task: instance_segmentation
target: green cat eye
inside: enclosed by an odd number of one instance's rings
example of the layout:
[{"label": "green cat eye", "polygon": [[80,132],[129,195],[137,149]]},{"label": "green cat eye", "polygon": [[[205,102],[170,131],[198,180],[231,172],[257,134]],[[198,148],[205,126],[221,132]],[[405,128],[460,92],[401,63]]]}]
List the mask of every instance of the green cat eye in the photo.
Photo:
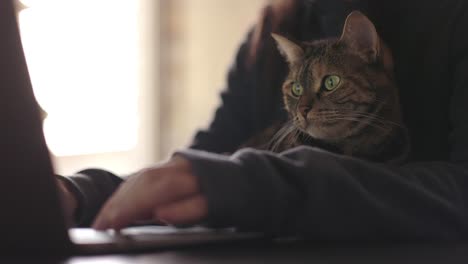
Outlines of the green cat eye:
[{"label": "green cat eye", "polygon": [[327,76],[324,80],[324,86],[326,90],[331,91],[337,88],[341,81],[341,79],[339,76],[333,75],[329,75],[331,76]]},{"label": "green cat eye", "polygon": [[292,86],[292,94],[297,97],[299,97],[303,94],[304,90],[301,84],[297,82],[295,82]]}]

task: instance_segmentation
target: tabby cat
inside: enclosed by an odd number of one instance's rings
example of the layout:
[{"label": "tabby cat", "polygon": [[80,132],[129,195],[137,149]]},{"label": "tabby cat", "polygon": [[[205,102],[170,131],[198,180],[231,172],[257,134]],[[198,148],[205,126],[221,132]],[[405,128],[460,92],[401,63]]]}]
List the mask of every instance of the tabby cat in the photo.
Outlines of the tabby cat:
[{"label": "tabby cat", "polygon": [[318,146],[339,153],[375,161],[388,162],[404,159],[409,149],[409,142],[401,117],[398,92],[393,75],[393,64],[391,52],[379,37],[373,23],[359,11],[354,11],[346,19],[342,35],[339,39],[331,39],[300,43],[296,43],[276,34],[272,35],[276,42],[281,53],[289,63],[289,73],[282,87],[284,105],[291,119],[278,130],[268,146],[270,150],[279,152],[296,146],[305,145]]}]

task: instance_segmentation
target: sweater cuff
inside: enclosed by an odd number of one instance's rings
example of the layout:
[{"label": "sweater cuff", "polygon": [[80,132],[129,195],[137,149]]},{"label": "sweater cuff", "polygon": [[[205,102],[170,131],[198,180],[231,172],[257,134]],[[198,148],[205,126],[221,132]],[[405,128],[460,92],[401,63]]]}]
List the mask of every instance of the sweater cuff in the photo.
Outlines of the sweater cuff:
[{"label": "sweater cuff", "polygon": [[[249,231],[263,229],[258,226],[267,227],[272,219],[269,218],[270,213],[269,202],[265,201],[265,197],[272,197],[264,194],[265,190],[270,189],[268,184],[261,182],[247,168],[240,157],[242,153],[232,156],[227,156],[191,149],[175,152],[175,156],[179,155],[184,158],[190,161],[193,174],[198,178],[202,194],[207,198],[208,208],[208,214],[204,222],[205,226],[216,228],[236,227],[237,229]],[[263,185],[263,193],[259,193],[258,185]]]},{"label": "sweater cuff", "polygon": [[64,183],[69,192],[71,192],[74,198],[76,198],[77,203],[77,207],[75,213],[74,211],[74,216],[73,223],[70,224],[77,225],[81,222],[81,217],[83,214],[83,206],[85,198],[83,194],[80,190],[79,188],[74,181],[69,178],[71,177],[65,177],[60,175],[56,175],[57,179],[58,179]]},{"label": "sweater cuff", "polygon": [[88,169],[80,172],[72,176],[66,177],[62,177],[63,180],[67,181],[68,185],[78,201],[78,209],[76,213],[76,222],[78,226],[89,226],[92,222],[102,206],[117,188],[122,181],[122,179],[107,171],[95,169]]}]

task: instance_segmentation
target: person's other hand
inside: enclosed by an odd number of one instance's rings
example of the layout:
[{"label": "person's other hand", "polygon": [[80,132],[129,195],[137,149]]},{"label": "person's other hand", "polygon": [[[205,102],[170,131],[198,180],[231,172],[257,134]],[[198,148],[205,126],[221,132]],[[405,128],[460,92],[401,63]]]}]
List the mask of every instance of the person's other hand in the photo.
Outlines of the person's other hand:
[{"label": "person's other hand", "polygon": [[78,205],[78,203],[77,199],[74,194],[70,191],[64,181],[62,180],[57,179],[58,190],[60,199],[62,204],[64,215],[65,218],[68,226],[72,226],[74,223],[75,216]]},{"label": "person's other hand", "polygon": [[118,230],[139,221],[154,220],[169,224],[181,225],[198,223],[207,215],[207,206],[206,199],[200,192],[198,181],[197,177],[192,174],[190,162],[181,157],[176,156],[167,162],[152,168],[145,169],[129,177],[104,205],[94,222],[93,228],[100,230],[109,229],[114,229]]}]

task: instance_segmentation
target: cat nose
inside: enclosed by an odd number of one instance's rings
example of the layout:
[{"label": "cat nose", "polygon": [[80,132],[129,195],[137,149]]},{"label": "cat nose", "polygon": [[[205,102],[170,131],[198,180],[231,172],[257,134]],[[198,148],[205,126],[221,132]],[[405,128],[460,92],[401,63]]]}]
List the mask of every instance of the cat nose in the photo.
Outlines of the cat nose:
[{"label": "cat nose", "polygon": [[307,118],[307,116],[308,112],[312,109],[311,108],[310,106],[299,106],[299,111],[301,115],[305,118]]}]

